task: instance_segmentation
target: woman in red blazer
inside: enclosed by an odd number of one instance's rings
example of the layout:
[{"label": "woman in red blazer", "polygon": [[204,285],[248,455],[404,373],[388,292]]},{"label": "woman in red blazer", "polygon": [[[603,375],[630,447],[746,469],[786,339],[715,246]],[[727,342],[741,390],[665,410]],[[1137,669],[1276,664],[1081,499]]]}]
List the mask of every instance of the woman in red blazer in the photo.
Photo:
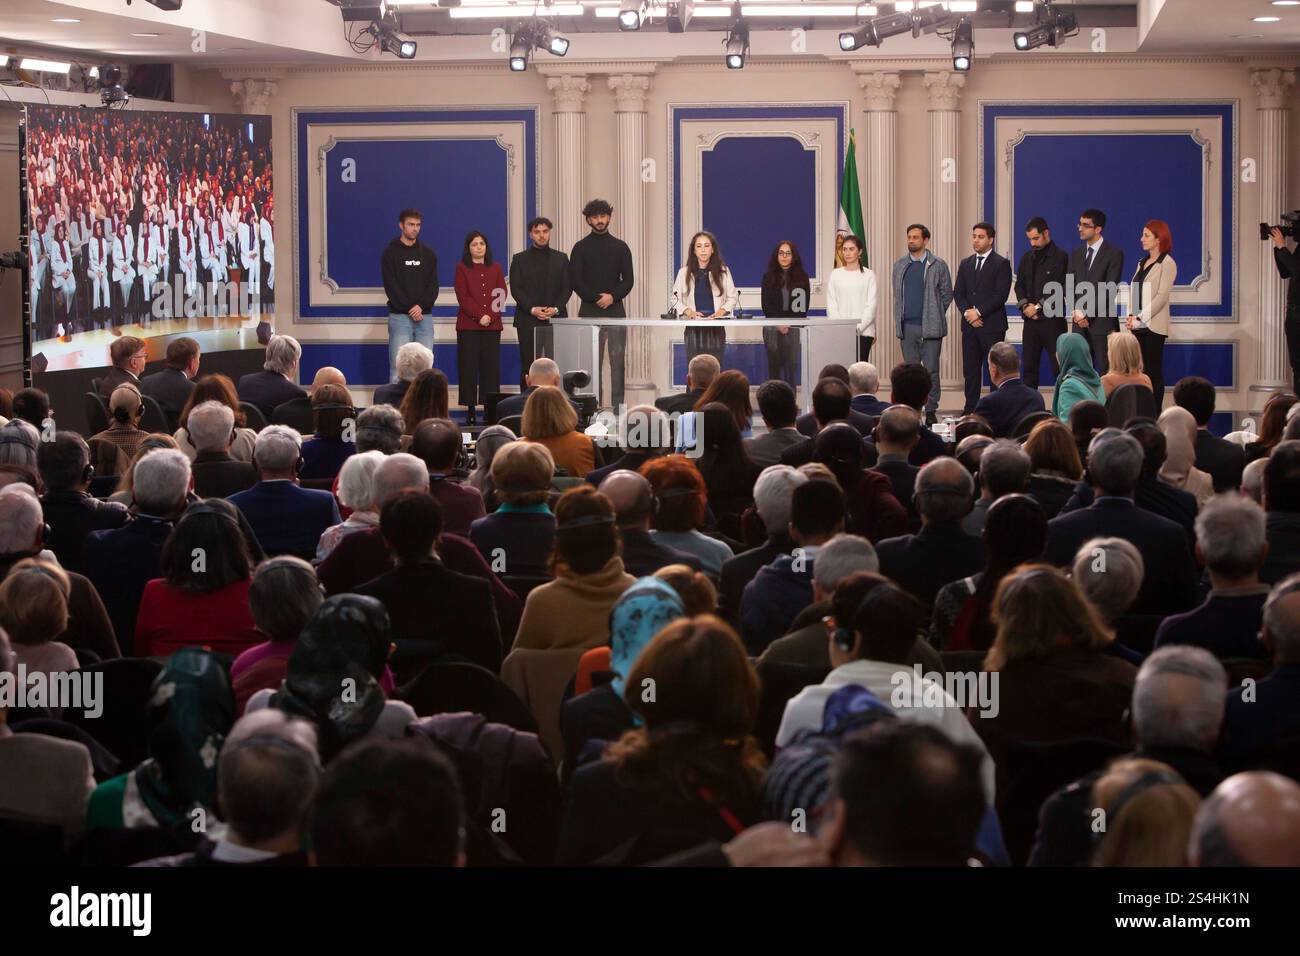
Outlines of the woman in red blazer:
[{"label": "woman in red blazer", "polygon": [[263,640],[253,620],[249,603],[249,589],[254,560],[247,538],[234,512],[234,506],[218,498],[191,504],[163,545],[160,566],[163,577],[147,582],[138,609],[135,644],[137,654],[164,658],[183,646],[207,648],[216,653],[235,656]]},{"label": "woman in red blazer", "polygon": [[499,351],[503,311],[507,293],[504,275],[500,265],[494,262],[485,234],[475,230],[467,234],[461,261],[456,265],[454,285],[459,307],[456,326],[459,402],[467,408],[467,424],[476,425],[475,407],[481,390],[484,395],[500,391]]}]

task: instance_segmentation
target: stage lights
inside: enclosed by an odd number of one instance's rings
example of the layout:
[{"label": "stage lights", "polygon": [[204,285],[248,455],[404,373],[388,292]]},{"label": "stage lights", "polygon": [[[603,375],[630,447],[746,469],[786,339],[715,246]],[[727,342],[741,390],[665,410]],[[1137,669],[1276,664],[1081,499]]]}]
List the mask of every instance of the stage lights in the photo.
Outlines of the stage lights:
[{"label": "stage lights", "polygon": [[1038,23],[1027,31],[1019,31],[1014,34],[1014,44],[1016,49],[1022,51],[1031,50],[1045,45],[1053,47],[1059,47],[1065,38],[1076,33],[1078,29],[1077,17],[1072,13],[1060,11],[1054,7],[1045,7],[1048,20]]},{"label": "stage lights", "polygon": [[399,33],[396,28],[387,23],[377,22],[371,29],[377,29],[379,46],[381,50],[403,59],[411,59],[416,56],[417,48],[417,42]]},{"label": "stage lights", "polygon": [[743,69],[746,56],[749,50],[749,28],[747,22],[742,19],[738,19],[732,25],[724,41],[726,51],[725,56],[725,62],[728,69]]},{"label": "stage lights", "polygon": [[538,18],[532,18],[519,26],[513,36],[509,56],[509,70],[516,72],[526,71],[533,49],[543,49],[555,56],[566,56],[571,42],[567,37],[545,21]]},{"label": "stage lights", "polygon": [[970,71],[972,63],[974,50],[971,20],[967,17],[962,17],[954,31],[952,42],[952,58],[954,70],[962,72]]},{"label": "stage lights", "polygon": [[883,40],[889,37],[911,32],[914,37],[919,37],[922,32],[930,33],[935,32],[944,24],[950,21],[951,15],[941,7],[932,7],[924,9],[897,12],[871,18],[853,30],[840,33],[839,42],[841,50],[850,51],[866,46],[881,46]]},{"label": "stage lights", "polygon": [[526,70],[532,49],[532,45],[529,39],[521,34],[516,34],[512,41],[509,57],[509,69],[518,73]]},{"label": "stage lights", "polygon": [[569,39],[551,26],[547,25],[540,25],[537,35],[537,46],[545,49],[553,55],[562,57],[567,54],[570,43]]},{"label": "stage lights", "polygon": [[620,9],[618,14],[619,28],[623,31],[634,31],[639,30],[648,12],[646,0],[621,0]]}]

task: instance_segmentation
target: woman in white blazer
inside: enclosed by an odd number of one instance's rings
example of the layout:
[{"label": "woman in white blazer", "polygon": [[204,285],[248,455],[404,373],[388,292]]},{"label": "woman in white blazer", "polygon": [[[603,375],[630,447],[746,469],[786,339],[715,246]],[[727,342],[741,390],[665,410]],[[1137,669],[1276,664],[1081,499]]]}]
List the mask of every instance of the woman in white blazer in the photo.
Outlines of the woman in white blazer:
[{"label": "woman in white blazer", "polygon": [[180,224],[177,239],[178,267],[184,278],[184,291],[186,299],[190,299],[194,294],[197,288],[197,274],[198,242],[194,229],[193,220],[186,218]]},{"label": "woman in white blazer", "polygon": [[130,229],[124,219],[119,219],[115,227],[112,248],[112,281],[118,285],[121,293],[120,311],[114,318],[113,326],[121,326],[126,313],[132,308],[131,296],[136,274],[133,263],[133,246]]},{"label": "woman in white blazer", "polygon": [[50,256],[50,243],[46,236],[47,219],[43,212],[36,217],[36,228],[31,231],[28,250],[29,258],[29,278],[30,284],[29,297],[31,313],[35,322],[39,314],[38,309],[45,276],[49,268]]},{"label": "woman in white blazer", "polygon": [[65,330],[63,322],[70,322],[73,311],[77,286],[72,244],[68,237],[66,225],[61,222],[55,228],[54,239],[50,249],[50,270],[57,314],[60,297],[63,315],[55,335],[63,335]]},{"label": "woman in white blazer", "polygon": [[265,300],[269,303],[273,302],[275,283],[275,263],[273,231],[273,206],[269,203],[265,203],[259,223],[259,228],[262,247],[262,258],[267,268]]},{"label": "woman in white blazer", "polygon": [[251,307],[254,313],[258,312],[261,288],[260,230],[256,213],[251,207],[246,207],[238,229],[238,243],[240,251],[240,260],[244,273],[244,281],[250,300],[254,303]]},{"label": "woman in white blazer", "polygon": [[111,304],[109,280],[110,258],[110,244],[105,235],[105,220],[96,219],[92,228],[92,234],[87,245],[87,276],[91,291],[92,315],[95,326],[99,327],[107,322],[106,312]]},{"label": "woman in white blazer", "polygon": [[[739,296],[730,272],[723,260],[716,238],[708,231],[700,231],[692,237],[685,263],[676,276],[673,288],[673,310],[680,319],[718,319],[730,317],[739,306]],[[698,354],[708,353],[717,358],[721,367],[727,368],[723,360],[726,338],[725,328],[712,329],[692,327],[685,330],[687,363]]]},{"label": "woman in white blazer", "polygon": [[1126,325],[1139,341],[1144,370],[1151,380],[1157,411],[1162,408],[1164,390],[1163,373],[1163,349],[1170,332],[1170,297],[1177,275],[1177,265],[1171,255],[1172,237],[1167,222],[1153,219],[1147,222],[1142,232],[1141,241],[1145,254],[1139,262],[1130,285],[1131,295]]},{"label": "woman in white blazer", "polygon": [[206,310],[209,315],[217,316],[218,306],[218,287],[227,281],[228,275],[226,254],[227,236],[219,213],[207,220],[200,239],[200,253],[202,264],[209,278],[210,295]]},{"label": "woman in white blazer", "polygon": [[153,225],[145,218],[139,223],[136,245],[136,269],[141,281],[141,288],[143,299],[143,308],[147,314],[151,313],[154,286],[160,271],[160,251]]},{"label": "woman in white blazer", "polygon": [[845,265],[832,270],[827,284],[827,318],[832,319],[854,319],[859,339],[858,361],[869,361],[869,354],[876,338],[877,285],[874,273],[861,264],[861,257],[865,244],[860,237],[849,235],[842,240],[841,251]]}]

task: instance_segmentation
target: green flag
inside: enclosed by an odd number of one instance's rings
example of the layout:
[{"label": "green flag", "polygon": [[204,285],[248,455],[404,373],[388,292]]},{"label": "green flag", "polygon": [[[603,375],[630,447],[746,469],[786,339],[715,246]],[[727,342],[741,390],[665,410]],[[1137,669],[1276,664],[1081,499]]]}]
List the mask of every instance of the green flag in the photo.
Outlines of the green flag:
[{"label": "green flag", "polygon": [[[856,164],[855,131],[851,129],[841,181],[839,203],[839,213],[836,242],[836,266],[843,266],[843,261],[840,251],[840,246],[845,236],[852,235],[864,238],[863,216]],[[861,259],[863,269],[868,267],[867,251],[864,247]]]}]

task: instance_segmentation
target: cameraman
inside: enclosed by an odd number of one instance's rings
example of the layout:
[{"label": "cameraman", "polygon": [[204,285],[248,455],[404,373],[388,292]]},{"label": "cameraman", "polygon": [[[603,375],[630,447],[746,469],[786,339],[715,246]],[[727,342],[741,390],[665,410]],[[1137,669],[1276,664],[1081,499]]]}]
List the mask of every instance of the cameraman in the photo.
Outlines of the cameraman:
[{"label": "cameraman", "polygon": [[1270,229],[1270,235],[1274,245],[1274,258],[1280,275],[1285,279],[1289,279],[1284,327],[1289,359],[1293,380],[1293,391],[1300,393],[1300,250],[1289,249],[1284,235],[1279,227],[1275,226]]}]

